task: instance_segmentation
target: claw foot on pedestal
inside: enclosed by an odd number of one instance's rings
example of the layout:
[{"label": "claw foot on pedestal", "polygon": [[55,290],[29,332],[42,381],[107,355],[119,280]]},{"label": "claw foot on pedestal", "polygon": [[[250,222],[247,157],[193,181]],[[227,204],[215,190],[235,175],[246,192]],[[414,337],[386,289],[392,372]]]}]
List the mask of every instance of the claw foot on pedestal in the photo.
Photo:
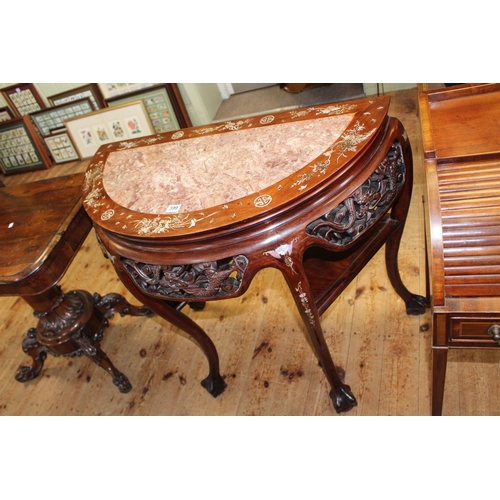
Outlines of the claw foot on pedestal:
[{"label": "claw foot on pedestal", "polygon": [[36,328],[30,328],[27,333],[27,337],[23,340],[22,347],[24,352],[32,357],[33,362],[32,366],[20,366],[16,375],[15,379],[20,382],[26,382],[38,377],[43,367],[47,355],[48,349],[37,341],[36,336]]},{"label": "claw foot on pedestal", "polygon": [[122,316],[129,314],[135,316],[139,316],[152,314],[151,310],[143,306],[134,306],[128,303],[126,299],[119,294],[111,293],[103,297],[98,294],[91,295],[84,290],[72,291],[64,294],[59,287],[53,287],[50,291],[40,295],[36,300],[37,305],[51,303],[47,308],[35,309],[34,315],[39,319],[37,327],[29,329],[22,345],[23,351],[31,357],[33,361],[32,366],[21,366],[15,378],[20,382],[26,382],[39,376],[48,353],[57,356],[78,356],[84,354],[110,374],[114,383],[122,393],[127,393],[133,388],[126,376],[117,370],[100,346],[104,330],[108,325],[108,321],[117,311]]},{"label": "claw foot on pedestal", "polygon": [[132,387],[127,377],[116,368],[102,349],[101,349],[99,341],[102,337],[102,329],[108,325],[108,321],[105,317],[100,330],[100,331],[94,333],[93,339],[87,336],[84,329],[79,330],[72,336],[72,340],[80,349],[69,354],[71,355],[78,354],[78,355],[82,353],[89,357],[93,362],[105,370],[109,373],[115,386],[123,393],[129,393]]}]

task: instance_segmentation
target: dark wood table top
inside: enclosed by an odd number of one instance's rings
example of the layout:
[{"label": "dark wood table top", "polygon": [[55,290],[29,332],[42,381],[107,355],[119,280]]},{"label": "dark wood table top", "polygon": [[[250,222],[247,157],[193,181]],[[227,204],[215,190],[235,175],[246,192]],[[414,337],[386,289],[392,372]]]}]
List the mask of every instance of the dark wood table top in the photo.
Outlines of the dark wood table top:
[{"label": "dark wood table top", "polygon": [[0,239],[2,243],[2,250],[0,254],[0,293],[7,295],[18,295],[39,293],[59,280],[87,235],[91,228],[91,224],[82,207],[81,196],[81,188],[83,180],[83,173],[10,187],[0,188]]}]

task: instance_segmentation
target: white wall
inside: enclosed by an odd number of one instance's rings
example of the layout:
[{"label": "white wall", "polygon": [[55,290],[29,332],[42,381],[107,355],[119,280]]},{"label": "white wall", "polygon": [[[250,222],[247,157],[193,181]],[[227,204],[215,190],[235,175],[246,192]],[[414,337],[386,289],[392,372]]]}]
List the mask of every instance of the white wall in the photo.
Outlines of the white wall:
[{"label": "white wall", "polygon": [[178,85],[189,115],[191,119],[193,126],[204,125],[212,122],[223,100],[219,87],[216,83],[179,83]]}]

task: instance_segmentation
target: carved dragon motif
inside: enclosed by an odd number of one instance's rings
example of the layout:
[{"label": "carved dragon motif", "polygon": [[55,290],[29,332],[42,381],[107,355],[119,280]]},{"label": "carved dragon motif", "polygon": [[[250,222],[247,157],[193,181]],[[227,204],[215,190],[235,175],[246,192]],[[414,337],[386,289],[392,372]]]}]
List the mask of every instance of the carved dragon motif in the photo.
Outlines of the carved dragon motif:
[{"label": "carved dragon motif", "polygon": [[327,240],[329,243],[340,246],[344,246],[349,244],[360,236],[366,229],[372,225],[385,214],[405,182],[406,169],[400,144],[397,140],[391,147],[387,155],[367,181],[353,192],[350,196],[340,203],[333,209],[320,218],[309,224],[306,228],[307,234]]},{"label": "carved dragon motif", "polygon": [[227,297],[235,293],[239,290],[244,273],[248,265],[248,259],[242,255],[217,261],[193,264],[173,265],[156,265],[138,262],[130,259],[122,258],[122,263],[127,272],[139,287],[148,294],[168,298],[176,298],[185,299],[192,298],[204,300],[221,297]]}]

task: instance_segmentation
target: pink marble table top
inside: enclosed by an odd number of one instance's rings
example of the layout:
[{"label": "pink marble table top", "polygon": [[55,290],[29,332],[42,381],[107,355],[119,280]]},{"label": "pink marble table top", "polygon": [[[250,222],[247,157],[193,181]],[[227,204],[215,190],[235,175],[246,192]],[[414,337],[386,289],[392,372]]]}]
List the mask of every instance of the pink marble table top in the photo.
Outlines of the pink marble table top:
[{"label": "pink marble table top", "polygon": [[197,211],[236,200],[261,190],[286,178],[320,156],[339,138],[353,118],[354,114],[343,114],[319,119],[282,123],[264,127],[211,135],[111,152],[107,159],[103,175],[103,185],[110,198],[118,204],[136,212],[154,214]]}]

